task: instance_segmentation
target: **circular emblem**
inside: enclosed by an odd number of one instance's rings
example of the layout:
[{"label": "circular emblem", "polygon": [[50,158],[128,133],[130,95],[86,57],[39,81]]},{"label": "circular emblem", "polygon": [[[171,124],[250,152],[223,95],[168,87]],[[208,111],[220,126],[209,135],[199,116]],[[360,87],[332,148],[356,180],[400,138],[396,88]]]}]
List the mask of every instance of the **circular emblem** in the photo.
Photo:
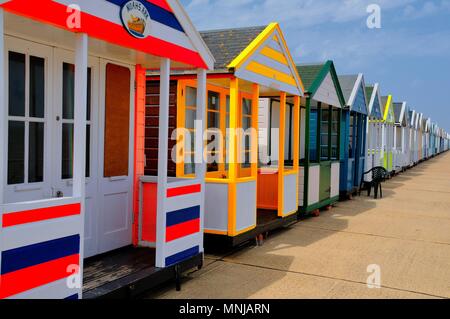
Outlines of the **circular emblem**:
[{"label": "circular emblem", "polygon": [[147,37],[150,34],[151,24],[152,21],[149,13],[147,8],[141,1],[135,0],[124,3],[121,9],[121,19],[124,26],[127,31],[134,37],[142,39]]}]

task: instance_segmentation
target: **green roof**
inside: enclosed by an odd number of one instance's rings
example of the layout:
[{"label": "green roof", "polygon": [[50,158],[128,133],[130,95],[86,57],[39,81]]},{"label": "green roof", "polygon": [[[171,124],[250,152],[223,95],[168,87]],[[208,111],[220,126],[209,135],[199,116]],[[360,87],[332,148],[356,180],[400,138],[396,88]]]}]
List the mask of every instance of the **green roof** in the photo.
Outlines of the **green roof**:
[{"label": "green roof", "polygon": [[308,94],[314,95],[319,88],[329,72],[332,77],[335,88],[341,104],[340,107],[345,107],[346,102],[343,94],[337,74],[334,65],[333,61],[330,60],[325,63],[309,64],[303,64],[297,65],[297,69],[299,74],[302,79],[305,89],[305,93],[310,93]]},{"label": "green roof", "polygon": [[311,92],[312,86],[315,81],[324,67],[326,65],[323,63],[321,64],[313,64],[297,65],[297,69],[303,82],[306,91]]}]

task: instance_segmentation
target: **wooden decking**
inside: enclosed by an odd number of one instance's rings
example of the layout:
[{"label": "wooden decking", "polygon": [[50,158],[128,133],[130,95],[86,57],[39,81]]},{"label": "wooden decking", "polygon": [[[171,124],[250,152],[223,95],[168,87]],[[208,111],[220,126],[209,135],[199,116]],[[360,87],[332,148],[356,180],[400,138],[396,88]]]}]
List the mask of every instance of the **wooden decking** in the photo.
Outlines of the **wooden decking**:
[{"label": "wooden decking", "polygon": [[[384,198],[376,200],[363,195],[350,201],[339,202],[331,211],[323,211],[320,217],[307,219],[283,231],[275,233],[261,247],[249,246],[232,252],[207,256],[203,270],[193,272],[185,278],[182,291],[178,292],[168,289],[146,296],[150,298],[438,298],[450,298],[450,152],[423,163],[394,177],[383,185]],[[381,289],[370,289],[366,284],[372,267],[380,267]]]}]

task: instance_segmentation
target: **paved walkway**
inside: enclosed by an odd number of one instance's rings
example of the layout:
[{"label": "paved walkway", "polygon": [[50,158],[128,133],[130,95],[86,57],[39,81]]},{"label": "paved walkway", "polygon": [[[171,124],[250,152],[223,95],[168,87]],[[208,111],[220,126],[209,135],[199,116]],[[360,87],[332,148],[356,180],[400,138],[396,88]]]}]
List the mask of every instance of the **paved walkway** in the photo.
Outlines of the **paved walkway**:
[{"label": "paved walkway", "polygon": [[[362,196],[351,201],[342,202],[329,212],[323,212],[319,218],[312,218],[271,236],[262,247],[248,247],[227,256],[206,256],[206,266],[201,270],[188,274],[183,283],[182,292],[176,292],[172,286],[147,297],[155,298],[435,298],[450,297],[450,152],[437,158],[424,163],[389,181],[384,185],[385,199],[375,200]],[[374,264],[379,265],[381,270],[381,289],[369,289],[367,285],[367,266]]]}]

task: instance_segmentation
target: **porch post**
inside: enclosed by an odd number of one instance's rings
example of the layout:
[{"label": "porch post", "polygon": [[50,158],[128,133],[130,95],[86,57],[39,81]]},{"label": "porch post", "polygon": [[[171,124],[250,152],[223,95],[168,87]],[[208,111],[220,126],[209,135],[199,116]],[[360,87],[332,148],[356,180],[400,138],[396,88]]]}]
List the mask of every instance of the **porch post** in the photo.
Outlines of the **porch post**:
[{"label": "porch post", "polygon": [[[197,75],[197,111],[196,118],[197,122],[196,127],[196,141],[195,143],[196,157],[201,160],[196,160],[195,167],[196,178],[198,179],[201,185],[201,199],[200,220],[201,222],[200,227],[200,231],[203,235],[204,223],[205,197],[205,191],[206,184],[205,180],[206,176],[206,161],[204,157],[204,144],[203,133],[205,129],[204,122],[206,118],[206,104],[207,94],[206,96],[207,72],[203,69],[199,69]],[[200,252],[203,252],[203,240],[200,245]],[[201,155],[200,158],[196,156]]]},{"label": "porch post", "polygon": [[156,267],[165,267],[165,257],[164,248],[166,228],[166,218],[165,203],[168,180],[167,174],[168,160],[169,109],[170,85],[170,60],[166,58],[162,58],[160,64],[160,98],[159,121],[159,133],[158,156],[158,170],[157,205],[157,220]]},{"label": "porch post", "polygon": [[73,196],[81,198],[84,203],[85,187],[86,145],[86,122],[87,112],[86,108],[87,98],[87,80],[88,58],[88,35],[79,33],[81,34],[76,34],[75,70],[75,82],[74,115],[74,143],[73,176]]},{"label": "porch post", "polygon": [[[4,53],[4,12],[2,8],[0,8],[0,77],[3,81],[0,81],[0,143],[6,143],[5,138],[6,134],[6,122],[7,114],[5,92],[5,82],[6,82],[4,78],[5,74],[5,67],[4,62],[5,58]],[[5,173],[6,171],[6,161],[5,154],[0,154],[0,205],[4,203],[4,187],[6,183]]]},{"label": "porch post", "polygon": [[280,217],[284,216],[284,182],[285,160],[285,139],[286,135],[285,131],[286,117],[286,102],[287,96],[285,92],[281,92],[280,95],[279,130],[279,134],[278,167],[278,216]]}]

